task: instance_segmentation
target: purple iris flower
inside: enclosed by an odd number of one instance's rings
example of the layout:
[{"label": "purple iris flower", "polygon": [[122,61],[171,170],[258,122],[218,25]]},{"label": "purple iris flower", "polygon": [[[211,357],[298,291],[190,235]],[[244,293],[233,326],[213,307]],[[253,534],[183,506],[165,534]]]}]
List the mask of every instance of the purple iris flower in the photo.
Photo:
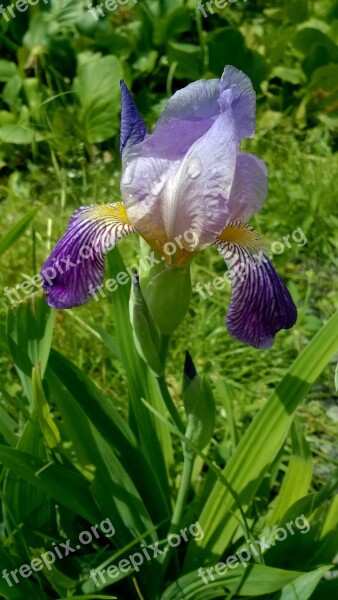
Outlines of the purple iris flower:
[{"label": "purple iris flower", "polygon": [[[239,149],[240,140],[254,136],[255,129],[255,94],[250,79],[242,72],[231,66],[227,66],[221,79],[200,80],[175,93],[168,102],[152,133],[148,134],[146,127],[125,84],[121,82],[122,92],[121,147],[122,161],[121,191],[123,203],[84,206],[76,210],[71,218],[66,232],[42,268],[43,285],[48,294],[48,305],[57,308],[68,308],[84,304],[103,281],[105,255],[122,237],[136,232],[161,254],[165,265],[175,269],[188,265],[196,252],[214,244],[226,262],[232,282],[232,293],[226,323],[231,336],[254,347],[264,349],[271,347],[277,331],[293,327],[297,316],[296,308],[286,287],[265,255],[260,236],[246,223],[262,206],[267,194],[267,169],[265,163],[254,155],[241,153]],[[182,240],[174,256],[168,256],[164,249],[166,244],[178,239]],[[194,247],[184,234],[188,231],[194,233]]]}]

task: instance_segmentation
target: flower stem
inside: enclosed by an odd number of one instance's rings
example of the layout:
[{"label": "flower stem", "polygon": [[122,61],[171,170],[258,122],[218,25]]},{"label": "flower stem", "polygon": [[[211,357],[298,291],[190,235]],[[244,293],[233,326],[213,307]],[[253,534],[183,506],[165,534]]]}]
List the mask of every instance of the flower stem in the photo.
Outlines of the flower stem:
[{"label": "flower stem", "polygon": [[158,385],[164,402],[169,413],[171,417],[177,428],[183,433],[185,432],[185,426],[174,403],[168,390],[166,382],[164,376],[157,378]]},{"label": "flower stem", "polygon": [[[194,454],[187,448],[183,442],[184,461],[180,484],[174,510],[168,534],[169,535],[178,533],[182,519],[189,491],[194,461]],[[166,553],[163,563],[163,573],[165,574],[167,568],[168,568],[174,548],[168,545],[168,550]]]}]

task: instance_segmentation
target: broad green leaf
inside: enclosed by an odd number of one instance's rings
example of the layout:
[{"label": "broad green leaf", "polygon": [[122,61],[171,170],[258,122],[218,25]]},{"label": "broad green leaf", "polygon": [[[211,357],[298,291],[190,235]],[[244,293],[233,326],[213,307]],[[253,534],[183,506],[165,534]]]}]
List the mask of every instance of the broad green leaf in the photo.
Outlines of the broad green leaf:
[{"label": "broad green leaf", "polygon": [[[254,499],[255,493],[266,472],[284,443],[298,406],[319,375],[331,360],[338,348],[338,339],[336,333],[338,325],[338,312],[322,328],[295,361],[264,407],[259,412],[244,435],[223,472],[224,476],[239,496],[243,507],[249,506]],[[234,499],[220,482],[216,482],[200,516],[199,521],[205,533],[204,541],[189,545],[185,566],[186,570],[202,563],[211,556],[221,556],[230,542],[237,527],[237,522],[231,514],[229,509],[235,509]]]},{"label": "broad green leaf", "polygon": [[6,234],[0,241],[0,256],[6,252],[11,246],[13,246],[30,225],[38,211],[40,210],[40,206],[32,210],[15,224],[11,228]]},{"label": "broad green leaf", "polygon": [[121,64],[115,56],[105,56],[91,55],[88,61],[81,60],[81,55],[79,55],[80,61],[76,77],[73,88],[77,95],[80,107],[78,111],[78,117],[79,123],[83,130],[84,135],[91,144],[102,142],[112,137],[116,132],[118,128],[118,117],[120,109],[120,88],[119,83],[123,76],[123,72]]},{"label": "broad green leaf", "polygon": [[297,34],[294,39],[293,44],[297,51],[302,55],[306,56],[314,46],[323,46],[328,52],[332,62],[338,61],[338,46],[326,35],[318,29],[312,28],[302,28]]},{"label": "broad green leaf", "polygon": [[0,126],[0,141],[4,143],[10,144],[21,145],[27,145],[33,143],[36,137],[36,132],[32,129],[28,123],[18,123],[16,124],[9,124]]},{"label": "broad green leaf", "polygon": [[5,82],[9,81],[12,77],[16,75],[17,71],[17,65],[13,62],[7,60],[1,59],[0,60],[0,82]]},{"label": "broad green leaf", "polygon": [[177,64],[174,72],[175,78],[192,80],[199,79],[202,75],[203,71],[202,56],[202,52],[200,46],[192,44],[170,41],[168,44],[168,48],[167,52],[170,65]]}]

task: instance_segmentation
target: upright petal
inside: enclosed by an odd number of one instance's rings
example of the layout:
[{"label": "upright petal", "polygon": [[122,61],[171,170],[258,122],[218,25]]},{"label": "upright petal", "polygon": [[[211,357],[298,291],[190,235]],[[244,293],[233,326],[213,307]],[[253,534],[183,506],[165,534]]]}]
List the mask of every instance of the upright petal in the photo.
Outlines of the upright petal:
[{"label": "upright petal", "polygon": [[76,210],[70,219],[66,233],[60,240],[43,266],[41,272],[44,290],[48,293],[47,302],[51,307],[62,309],[83,305],[92,297],[96,287],[102,283],[104,276],[104,261],[106,253],[115,246],[119,239],[134,232],[134,227],[130,224],[122,202],[117,204],[93,205],[82,207]]},{"label": "upright petal", "polygon": [[219,104],[222,111],[226,110],[230,105],[232,110],[236,124],[237,132],[239,139],[249,138],[253,137],[255,130],[255,121],[256,95],[251,82],[250,78],[241,71],[232,66],[226,66],[221,79],[220,90]]},{"label": "upright petal", "polygon": [[235,176],[230,195],[229,202],[229,220],[234,221],[242,221],[246,222],[256,213],[261,209],[267,195],[268,189],[268,171],[264,161],[251,154],[241,154],[239,153],[237,157]]},{"label": "upright petal", "polygon": [[250,79],[241,71],[232,66],[226,66],[221,80],[215,79],[197,81],[176,92],[168,102],[155,127],[154,132],[145,140],[143,152],[171,159],[180,158],[189,148],[198,139],[209,129],[220,114],[231,110],[233,115],[239,140],[253,136],[255,129],[255,116],[256,96]]},{"label": "upright petal", "polygon": [[273,344],[275,334],[282,329],[290,329],[297,320],[297,311],[290,294],[271,263],[262,250],[262,244],[258,234],[248,225],[240,223],[231,223],[222,233],[216,243],[216,247],[226,262],[231,280],[232,286],[231,302],[227,315],[226,323],[231,336],[240,341],[260,349],[269,349]]},{"label": "upright petal", "polygon": [[236,165],[238,141],[231,110],[219,115],[210,128],[202,137],[192,144],[182,160],[172,161],[164,158],[143,156],[143,143],[130,149],[127,161],[124,165],[121,183],[122,196],[129,216],[140,234],[151,240],[152,230],[156,236],[162,235],[164,241],[173,240],[188,231],[193,230],[198,240],[195,250],[201,249],[213,242],[229,220],[229,210],[227,204],[233,183]]},{"label": "upright petal", "polygon": [[143,141],[147,132],[145,124],[139,113],[132,97],[124,81],[121,81],[121,123],[120,146],[120,151],[121,155],[126,146],[138,143]]}]

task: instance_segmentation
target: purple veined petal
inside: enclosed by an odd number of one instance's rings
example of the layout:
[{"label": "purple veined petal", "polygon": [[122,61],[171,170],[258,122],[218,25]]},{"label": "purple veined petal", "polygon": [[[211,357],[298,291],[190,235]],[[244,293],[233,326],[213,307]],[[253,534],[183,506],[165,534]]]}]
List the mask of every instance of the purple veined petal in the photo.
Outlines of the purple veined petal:
[{"label": "purple veined petal", "polygon": [[262,160],[251,154],[238,154],[236,166],[235,176],[229,199],[229,221],[242,221],[246,222],[256,213],[261,209],[266,198],[268,190],[268,170],[265,164]]},{"label": "purple veined petal", "polygon": [[81,207],[75,211],[70,220],[65,235],[61,238],[42,268],[41,273],[43,288],[47,293],[47,302],[52,308],[64,309],[82,305],[90,299],[98,286],[102,284],[104,276],[104,262],[106,253],[113,248],[120,239],[134,232],[134,228],[128,221],[123,203],[92,205]]},{"label": "purple veined petal", "polygon": [[139,113],[132,97],[124,81],[121,81],[121,123],[120,146],[120,151],[121,155],[126,146],[139,143],[143,141],[147,133],[145,124]]},{"label": "purple veined petal", "polygon": [[[297,311],[289,292],[269,260],[259,248],[261,248],[259,237],[249,225],[234,223],[229,225],[215,245],[227,264],[232,286],[231,300],[227,315],[226,322],[229,333],[235,339],[259,349],[268,349],[272,347],[276,333],[282,329],[289,329],[295,324],[297,317]],[[235,242],[237,238],[241,243]]]},{"label": "purple veined petal", "polygon": [[241,71],[232,66],[226,66],[221,79],[220,88],[219,105],[222,111],[226,110],[228,106],[231,106],[236,124],[237,132],[239,139],[249,138],[253,137],[255,130],[256,95],[251,82],[250,78]]},{"label": "purple veined petal", "polygon": [[143,144],[133,147],[128,155],[128,159],[124,165],[121,186],[122,195],[129,217],[141,235],[150,238],[153,230],[155,235],[171,241],[189,231],[193,231],[197,242],[194,249],[199,250],[213,243],[228,221],[228,200],[233,183],[235,173],[238,141],[231,111],[220,114],[207,133],[194,143],[181,161],[172,161],[165,159],[145,157],[141,154]]}]

